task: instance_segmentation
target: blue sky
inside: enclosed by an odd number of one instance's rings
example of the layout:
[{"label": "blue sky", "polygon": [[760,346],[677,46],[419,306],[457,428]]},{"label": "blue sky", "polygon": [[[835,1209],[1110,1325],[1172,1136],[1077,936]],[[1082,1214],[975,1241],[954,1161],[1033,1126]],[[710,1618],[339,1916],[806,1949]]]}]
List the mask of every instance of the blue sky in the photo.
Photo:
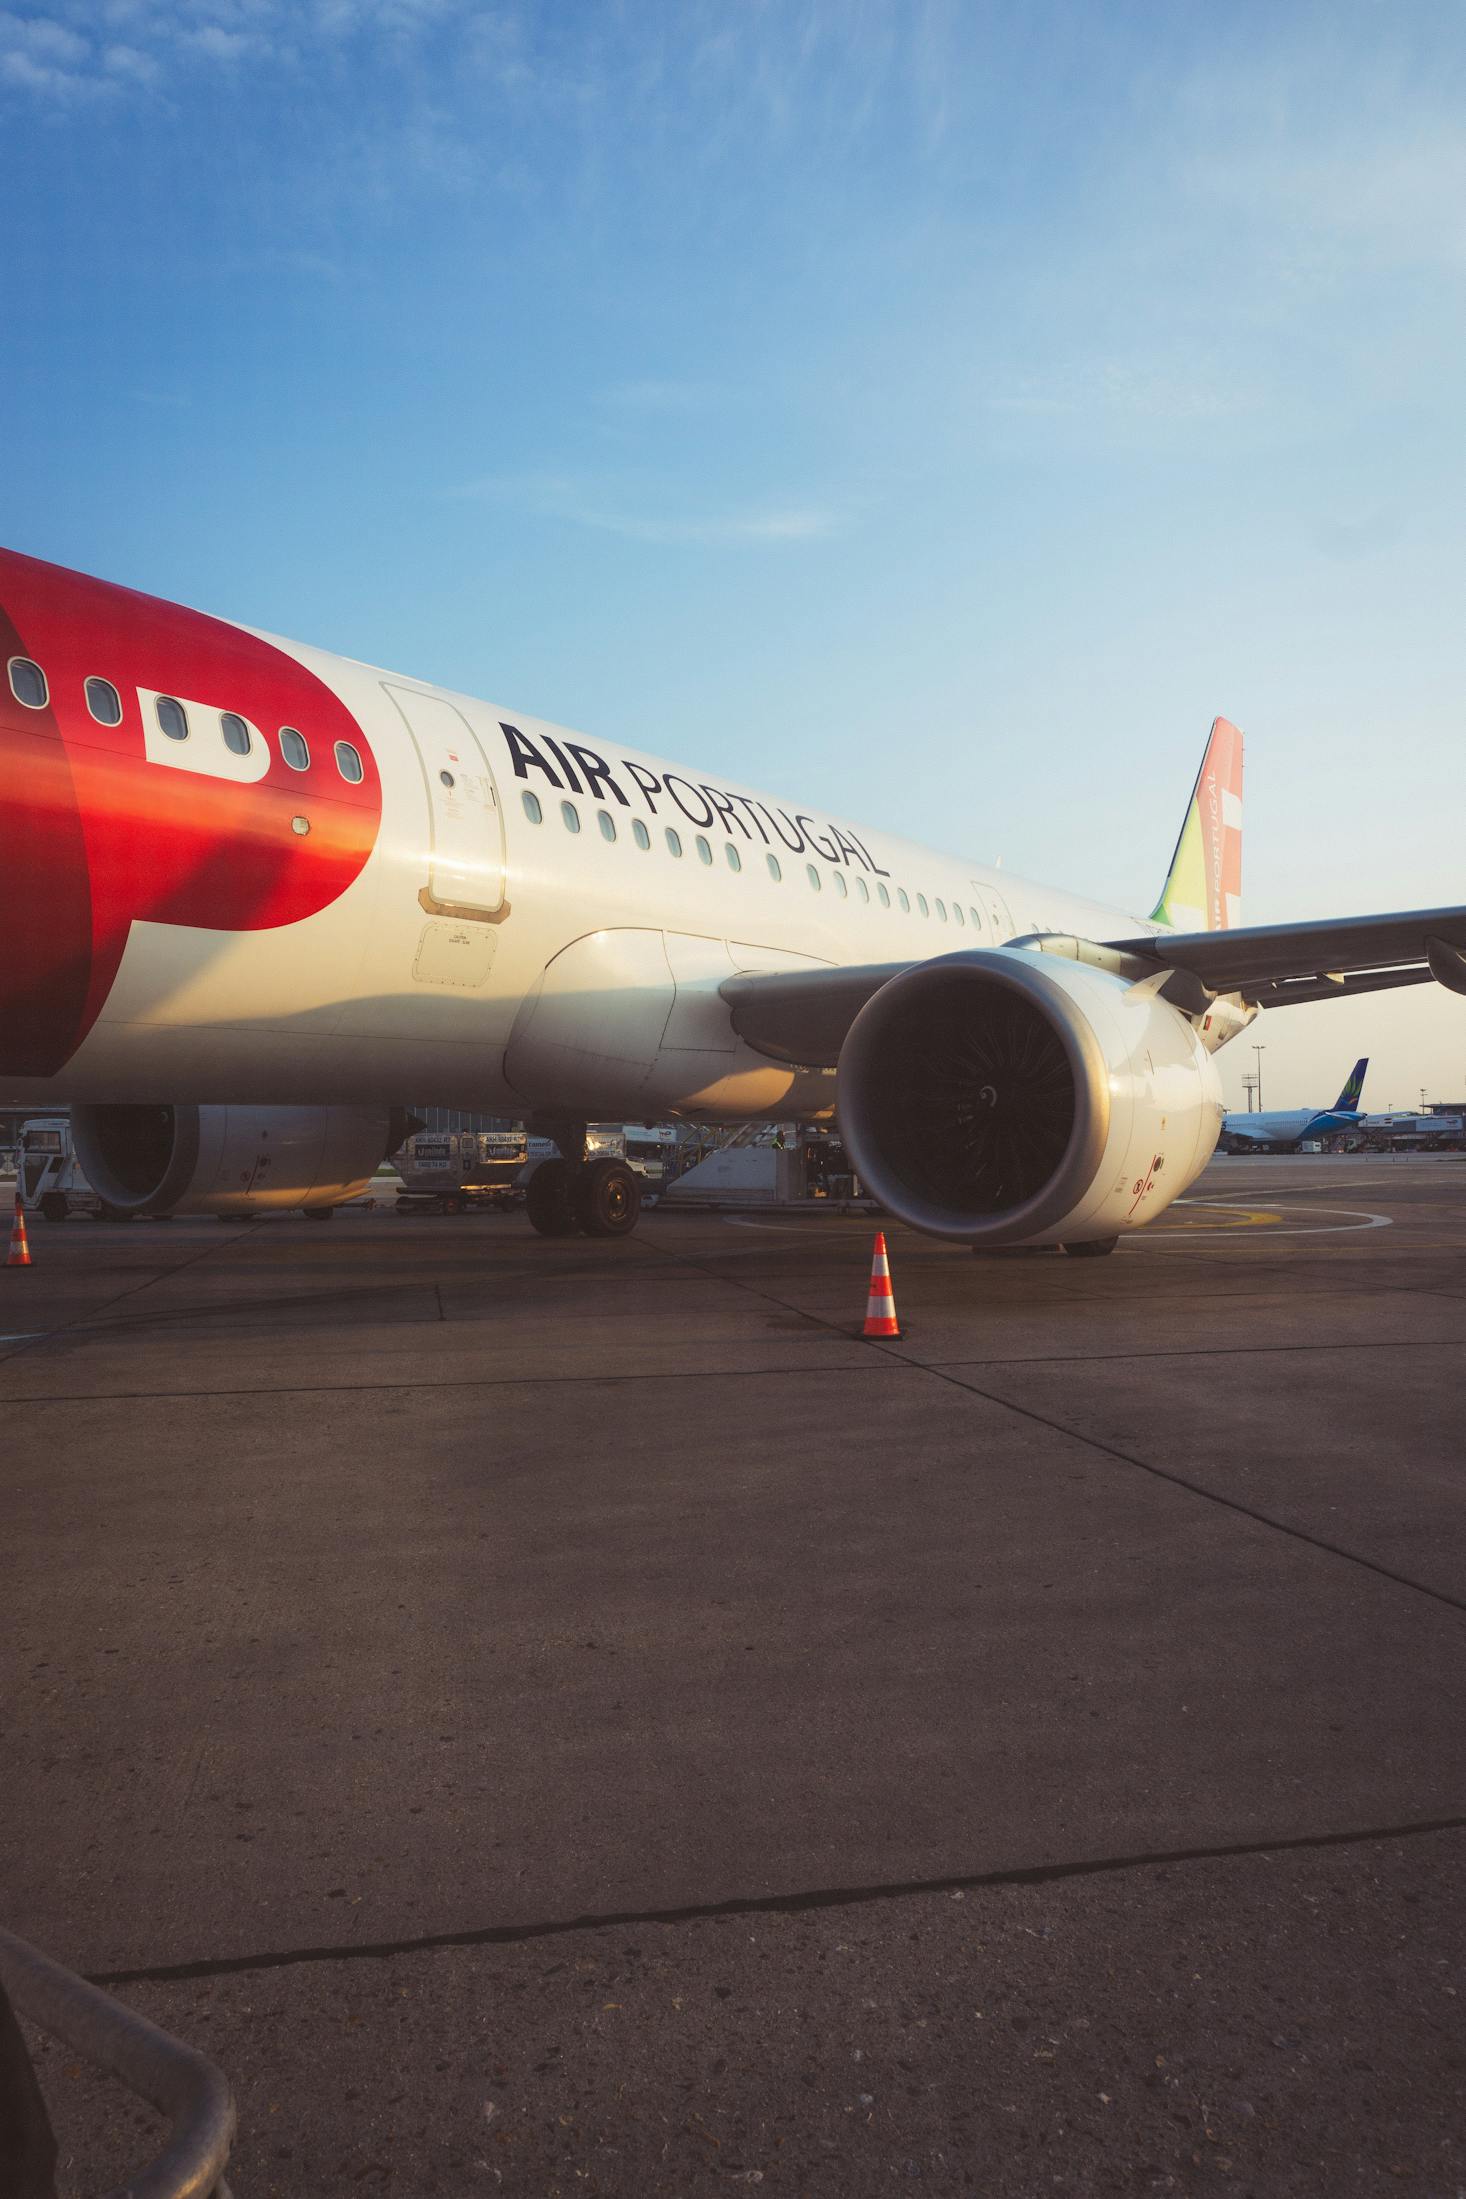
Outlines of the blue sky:
[{"label": "blue sky", "polygon": [[[492,7],[451,0],[60,0],[0,11],[6,543],[650,748],[1133,906],[1153,899],[1210,716],[1224,710],[1248,731],[1246,915],[1256,921],[1466,900],[1466,652],[1461,511],[1466,507],[1466,13],[1434,5],[1004,7],[849,0]],[[1466,1004],[1434,991],[1265,1019],[1268,1101],[1330,1099],[1357,1051],[1375,1054],[1374,1103],[1466,1091]],[[1234,1098],[1251,1054],[1222,1057]]]}]

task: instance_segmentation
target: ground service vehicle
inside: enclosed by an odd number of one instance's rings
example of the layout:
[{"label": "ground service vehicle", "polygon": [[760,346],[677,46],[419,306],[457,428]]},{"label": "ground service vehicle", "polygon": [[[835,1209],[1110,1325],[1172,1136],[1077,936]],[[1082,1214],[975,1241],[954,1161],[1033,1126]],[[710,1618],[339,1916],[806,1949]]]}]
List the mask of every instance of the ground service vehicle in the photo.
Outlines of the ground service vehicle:
[{"label": "ground service vehicle", "polygon": [[516,1185],[527,1158],[528,1140],[522,1131],[422,1131],[409,1138],[393,1159],[402,1181],[399,1206],[431,1204],[443,1211],[463,1213],[474,1207],[505,1209],[518,1197]]}]

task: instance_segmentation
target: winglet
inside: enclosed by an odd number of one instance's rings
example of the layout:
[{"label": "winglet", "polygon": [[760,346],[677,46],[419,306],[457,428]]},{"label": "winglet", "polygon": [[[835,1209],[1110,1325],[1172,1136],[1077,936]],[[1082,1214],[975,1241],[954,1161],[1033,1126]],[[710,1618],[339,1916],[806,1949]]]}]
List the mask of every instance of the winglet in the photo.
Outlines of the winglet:
[{"label": "winglet", "polygon": [[1236,924],[1240,918],[1242,814],[1243,736],[1238,728],[1220,716],[1214,722],[1160,899],[1152,913],[1152,920],[1180,931],[1224,930]]},{"label": "winglet", "polygon": [[1369,1057],[1361,1057],[1354,1066],[1335,1104],[1333,1112],[1357,1112],[1360,1106]]}]

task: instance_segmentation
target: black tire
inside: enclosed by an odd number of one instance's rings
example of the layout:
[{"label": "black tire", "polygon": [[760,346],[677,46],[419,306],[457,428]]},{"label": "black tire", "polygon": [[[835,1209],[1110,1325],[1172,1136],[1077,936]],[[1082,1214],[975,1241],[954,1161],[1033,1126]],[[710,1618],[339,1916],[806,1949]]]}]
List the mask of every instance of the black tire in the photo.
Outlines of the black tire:
[{"label": "black tire", "polygon": [[641,1210],[642,1180],[623,1160],[605,1156],[581,1167],[575,1189],[576,1212],[580,1228],[588,1237],[613,1238],[626,1236],[634,1230]]},{"label": "black tire", "polygon": [[531,1225],[538,1233],[553,1237],[573,1236],[579,1225],[574,1202],[574,1172],[565,1160],[558,1158],[542,1162],[530,1180],[526,1200],[526,1209]]},{"label": "black tire", "polygon": [[44,1193],[39,1203],[39,1210],[42,1216],[47,1222],[52,1224],[65,1222],[68,1218],[69,1206],[65,1195],[57,1192]]},{"label": "black tire", "polygon": [[1114,1252],[1118,1243],[1118,1236],[1105,1239],[1084,1241],[1063,1244],[1061,1250],[1070,1257],[1085,1257],[1092,1258],[1106,1256]]},{"label": "black tire", "polygon": [[329,1221],[333,1219],[335,1210],[333,1206],[320,1207],[303,1209],[307,1218],[317,1221]]}]

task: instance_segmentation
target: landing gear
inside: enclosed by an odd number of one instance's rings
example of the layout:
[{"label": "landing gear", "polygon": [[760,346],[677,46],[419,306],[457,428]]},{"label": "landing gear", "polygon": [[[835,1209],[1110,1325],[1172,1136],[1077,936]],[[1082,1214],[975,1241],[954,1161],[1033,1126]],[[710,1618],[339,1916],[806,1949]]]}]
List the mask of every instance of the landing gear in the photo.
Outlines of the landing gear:
[{"label": "landing gear", "polygon": [[575,1235],[579,1225],[574,1199],[574,1177],[579,1172],[561,1157],[542,1162],[530,1179],[526,1196],[526,1212],[531,1225],[538,1233],[554,1237]]},{"label": "landing gear", "polygon": [[1103,1239],[1066,1243],[1061,1246],[1061,1250],[1070,1257],[1087,1257],[1091,1258],[1104,1256],[1114,1253],[1118,1243],[1118,1236]]},{"label": "landing gear", "polygon": [[641,1178],[621,1159],[604,1155],[587,1163],[573,1164],[561,1157],[547,1161],[537,1168],[527,1187],[526,1212],[532,1227],[541,1234],[560,1238],[581,1232],[594,1238],[624,1237],[634,1229],[639,1216],[642,1193]]},{"label": "landing gear", "polygon": [[576,1214],[580,1229],[588,1236],[606,1238],[627,1236],[634,1229],[639,1217],[642,1194],[641,1178],[622,1160],[614,1157],[603,1157],[582,1165],[578,1172],[574,1192]]}]

